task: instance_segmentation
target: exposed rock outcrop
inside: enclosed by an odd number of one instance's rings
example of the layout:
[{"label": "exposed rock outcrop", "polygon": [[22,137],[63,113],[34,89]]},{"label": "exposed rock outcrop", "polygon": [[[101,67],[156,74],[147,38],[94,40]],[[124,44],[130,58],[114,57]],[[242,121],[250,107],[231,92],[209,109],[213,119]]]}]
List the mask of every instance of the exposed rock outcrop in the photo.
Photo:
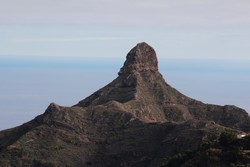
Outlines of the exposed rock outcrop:
[{"label": "exposed rock outcrop", "polygon": [[136,45],[127,55],[126,60],[123,67],[120,70],[119,75],[128,74],[132,74],[140,72],[158,72],[158,62],[155,50],[150,46],[146,43],[144,42]]},{"label": "exposed rock outcrop", "polygon": [[98,167],[119,166],[124,167],[131,166],[135,167],[146,166],[153,167],[162,166],[161,162],[167,162],[169,158],[177,153],[182,153],[188,150],[194,150],[198,148],[201,143],[211,141],[217,140],[221,132],[228,130],[238,133],[241,131],[250,132],[250,120],[246,111],[234,106],[222,106],[206,104],[188,97],[184,95],[166,83],[164,79],[158,70],[158,63],[156,54],[153,48],[144,42],[138,44],[128,53],[127,58],[123,66],[120,70],[117,78],[107,85],[72,107],[63,107],[53,103],[49,105],[44,114],[38,116],[33,120],[18,127],[0,132],[0,166],[6,167],[13,166],[40,166],[45,167],[58,166],[93,166]]},{"label": "exposed rock outcrop", "polygon": [[214,121],[218,124],[247,131],[246,130],[250,129],[250,125],[243,122],[250,121],[247,112],[234,106],[219,106],[206,104],[188,97],[184,95],[166,83],[164,79],[158,70],[158,62],[156,54],[153,48],[144,42],[138,44],[127,54],[125,63],[120,70],[119,75],[116,79],[106,86],[80,102],[76,106],[87,107],[97,105],[104,105],[111,101],[115,101],[122,110],[131,113],[134,117],[146,122],[163,122],[168,121],[181,122],[189,120],[205,120]]}]

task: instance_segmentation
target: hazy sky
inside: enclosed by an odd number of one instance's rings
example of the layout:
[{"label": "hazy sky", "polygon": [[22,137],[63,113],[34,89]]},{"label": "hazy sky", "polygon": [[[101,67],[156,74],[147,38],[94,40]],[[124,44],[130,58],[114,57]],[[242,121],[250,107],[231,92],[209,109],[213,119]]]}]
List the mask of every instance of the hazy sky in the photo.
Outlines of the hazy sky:
[{"label": "hazy sky", "polygon": [[154,47],[158,55],[160,68],[168,83],[188,96],[201,100],[206,103],[224,104],[235,104],[250,111],[249,92],[250,78],[250,0],[125,0],[16,0],[0,0],[0,105],[0,130],[18,125],[32,119],[39,114],[42,114],[50,102],[55,102],[61,105],[72,105],[108,83],[115,78],[129,50],[139,42],[144,41]]},{"label": "hazy sky", "polygon": [[177,26],[226,26],[249,26],[250,22],[250,13],[249,8],[250,4],[249,0],[153,0],[138,0],[136,1],[130,0],[51,0],[1,0],[0,14],[1,23],[8,24],[72,24],[88,26],[123,26],[127,27],[132,26],[160,27]]},{"label": "hazy sky", "polygon": [[249,59],[250,51],[250,0],[142,0],[133,1],[129,0],[54,0],[0,0],[0,55],[19,55],[42,56],[71,56],[94,57],[123,57],[126,52],[138,42],[145,41],[152,45],[157,51],[159,57],[184,57],[188,58],[192,57],[207,58],[238,58]]}]

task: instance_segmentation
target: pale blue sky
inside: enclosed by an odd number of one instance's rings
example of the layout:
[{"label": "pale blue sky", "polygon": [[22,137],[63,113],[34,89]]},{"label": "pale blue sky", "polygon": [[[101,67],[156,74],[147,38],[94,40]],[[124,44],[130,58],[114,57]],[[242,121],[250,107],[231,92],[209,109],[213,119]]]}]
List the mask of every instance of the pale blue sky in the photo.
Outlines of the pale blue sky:
[{"label": "pale blue sky", "polygon": [[207,103],[211,103],[223,105],[228,104],[233,104],[250,111],[250,77],[250,0],[140,0],[134,1],[126,0],[0,0],[0,93],[0,130],[19,125],[43,113],[51,101],[62,105],[70,106],[107,84],[115,78],[129,50],[139,42],[145,41],[155,48],[159,59],[160,70],[168,82],[174,87],[189,96]]},{"label": "pale blue sky", "polygon": [[157,51],[159,57],[186,58],[232,58],[249,59],[250,51],[250,0],[142,0],[133,1],[129,0],[41,0],[0,0],[0,55],[20,55],[43,56],[70,56],[93,57],[120,57],[138,42],[145,41],[152,45]]},{"label": "pale blue sky", "polygon": [[127,28],[106,28],[89,28],[74,26],[30,26],[17,26],[9,25],[7,26],[0,26],[0,31],[2,35],[0,39],[0,55],[19,55],[42,56],[69,56],[92,57],[113,57],[122,58],[137,42],[145,41],[154,47],[159,57],[170,58],[226,58],[249,59],[250,51],[250,29],[238,28],[187,28],[183,29],[179,28]]}]

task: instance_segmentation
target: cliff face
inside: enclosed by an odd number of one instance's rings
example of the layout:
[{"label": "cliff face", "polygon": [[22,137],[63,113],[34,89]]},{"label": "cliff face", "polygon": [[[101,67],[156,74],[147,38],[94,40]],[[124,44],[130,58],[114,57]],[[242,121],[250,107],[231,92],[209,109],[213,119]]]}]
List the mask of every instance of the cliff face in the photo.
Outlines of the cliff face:
[{"label": "cliff face", "polygon": [[163,122],[168,121],[181,122],[189,120],[205,120],[214,121],[219,124],[234,128],[245,130],[250,129],[250,127],[245,121],[249,121],[248,113],[243,110],[234,106],[220,106],[205,104],[199,101],[189,98],[167,84],[158,70],[158,62],[156,54],[152,47],[145,43],[141,43],[136,46],[127,54],[127,58],[123,66],[118,73],[119,75],[116,79],[106,86],[80,102],[76,105],[82,107],[87,107],[95,105],[103,105],[109,102],[114,103],[119,109],[132,114],[136,118],[145,122]]},{"label": "cliff face", "polygon": [[0,132],[0,166],[117,166],[161,166],[160,162],[164,161],[177,153],[185,152],[187,150],[195,150],[202,142],[216,140],[220,134],[228,128],[233,128],[235,132],[240,131],[250,132],[250,120],[248,114],[243,110],[234,106],[221,106],[205,104],[199,101],[190,98],[182,94],[167,84],[158,70],[158,63],[156,54],[153,48],[145,43],[138,43],[127,55],[126,61],[118,73],[118,77],[109,84],[99,90],[72,107],[63,107],[56,104],[51,104],[44,113],[33,120],[18,127]]}]

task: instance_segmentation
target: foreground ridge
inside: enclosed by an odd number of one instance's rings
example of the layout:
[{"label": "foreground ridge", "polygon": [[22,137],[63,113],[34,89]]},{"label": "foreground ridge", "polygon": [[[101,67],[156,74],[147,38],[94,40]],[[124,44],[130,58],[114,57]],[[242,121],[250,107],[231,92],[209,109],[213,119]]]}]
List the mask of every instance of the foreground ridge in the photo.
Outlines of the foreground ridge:
[{"label": "foreground ridge", "polygon": [[[181,152],[182,156],[178,158],[186,158],[186,150],[193,151],[193,156],[188,159],[197,158],[199,154],[195,152],[197,150],[201,152],[199,146],[205,142],[218,141],[220,135],[229,132],[235,134],[242,134],[247,135],[250,131],[250,119],[248,113],[242,109],[231,105],[222,106],[206,104],[186,96],[170,86],[163,78],[158,69],[158,62],[155,50],[145,42],[136,45],[127,55],[123,66],[118,73],[118,77],[110,83],[75,105],[71,107],[63,107],[51,102],[44,114],[38,116],[34,119],[18,127],[6,130],[0,132],[0,166],[42,166],[46,167],[55,166],[93,166],[97,167],[110,166],[153,166],[151,167],[176,165],[174,155]],[[247,152],[248,148],[239,143],[234,145],[244,148],[244,152]],[[248,164],[248,157],[245,157],[244,162],[241,159],[236,162]],[[222,164],[229,165],[225,161],[218,159],[218,164]],[[210,144],[214,148],[219,146]],[[248,141],[241,142],[245,145]]]}]

